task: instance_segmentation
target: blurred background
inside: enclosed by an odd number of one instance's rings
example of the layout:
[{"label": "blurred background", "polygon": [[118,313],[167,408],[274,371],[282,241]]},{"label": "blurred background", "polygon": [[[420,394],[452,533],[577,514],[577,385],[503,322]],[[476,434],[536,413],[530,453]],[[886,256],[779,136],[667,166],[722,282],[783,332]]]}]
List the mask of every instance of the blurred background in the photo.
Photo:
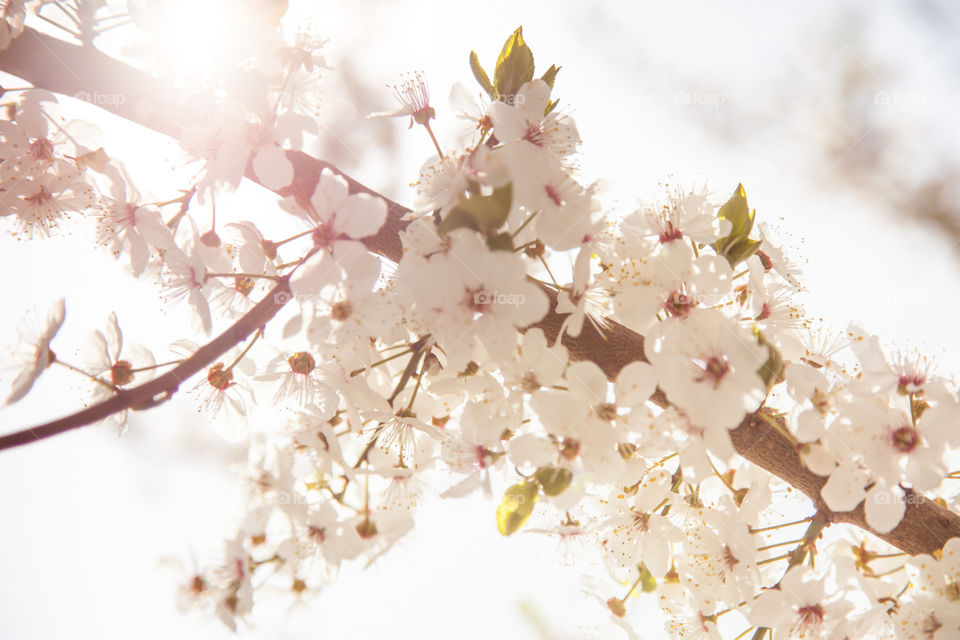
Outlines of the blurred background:
[{"label": "blurred background", "polygon": [[[960,127],[955,123],[960,89],[960,5],[942,1],[860,3],[852,1],[756,2],[487,2],[475,5],[395,0],[354,3],[326,1],[303,3],[328,39],[326,73],[316,113],[321,135],[306,149],[401,203],[413,204],[409,186],[433,147],[420,129],[408,131],[404,120],[366,120],[367,113],[395,108],[389,85],[411,70],[421,70],[430,84],[442,145],[453,146],[457,123],[446,97],[456,81],[476,90],[467,62],[471,48],[490,71],[504,39],[520,24],[541,73],[552,63],[562,66],[554,89],[562,110],[575,118],[583,140],[581,170],[586,179],[601,181],[610,211],[623,212],[662,194],[661,184],[709,187],[721,203],[740,181],[770,236],[803,266],[806,310],[830,328],[843,330],[852,319],[895,348],[918,348],[938,361],[940,373],[960,372],[960,337],[954,316],[960,297]],[[216,620],[181,615],[176,609],[176,586],[185,574],[174,565],[211,557],[241,510],[243,450],[219,439],[185,395],[131,422],[130,432],[118,439],[111,428],[90,428],[0,455],[0,638],[86,637],[205,638],[231,636]],[[316,600],[260,610],[242,638],[555,638],[612,637],[604,606],[581,591],[604,572],[546,537],[528,533],[501,539],[494,526],[495,503],[476,497],[463,501],[427,500],[413,533],[365,571],[349,569]],[[11,342],[23,310],[65,295],[68,321],[53,347],[68,353],[116,309],[127,339],[149,345],[159,359],[169,341],[192,335],[184,308],[167,308],[147,282],[133,282],[80,231],[31,244],[0,237],[0,342]],[[166,188],[183,186],[171,178],[178,157],[175,142],[105,117],[88,105],[71,104],[77,116],[97,121],[113,150],[143,148],[132,162]],[[0,410],[0,431],[10,431],[72,411],[84,398],[74,378],[52,371],[22,403]],[[223,27],[197,3],[185,3],[178,23],[203,35]],[[275,197],[247,184],[223,204],[274,206]],[[103,38],[106,50],[124,39],[120,29]],[[652,621],[642,629],[644,638],[664,637]],[[646,610],[643,596],[629,607]]]}]

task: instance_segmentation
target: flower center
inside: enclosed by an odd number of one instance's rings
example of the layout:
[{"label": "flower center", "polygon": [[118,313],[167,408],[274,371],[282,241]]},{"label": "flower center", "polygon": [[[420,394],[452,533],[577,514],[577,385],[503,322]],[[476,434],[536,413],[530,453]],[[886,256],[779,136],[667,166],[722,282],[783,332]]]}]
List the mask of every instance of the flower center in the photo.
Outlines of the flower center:
[{"label": "flower center", "polygon": [[683,238],[683,232],[679,227],[675,227],[671,220],[667,220],[664,227],[659,236],[659,241],[664,244],[676,240]]},{"label": "flower center", "polygon": [[54,154],[53,153],[54,146],[47,138],[40,138],[31,143],[28,153],[29,156],[39,163],[49,163],[53,161]]},{"label": "flower center", "polygon": [[546,185],[545,188],[546,194],[557,207],[561,207],[564,206],[565,202],[556,189],[551,185]]},{"label": "flower center", "polygon": [[46,186],[41,185],[39,191],[33,195],[24,197],[25,201],[33,205],[42,206],[53,199],[51,192],[47,190]]},{"label": "flower center", "polygon": [[932,639],[933,635],[944,625],[936,618],[934,613],[930,613],[928,617],[923,620],[922,632]]},{"label": "flower center", "polygon": [[216,389],[220,391],[225,391],[232,383],[232,372],[228,369],[225,370],[223,363],[218,363],[209,369],[207,379],[209,384]]},{"label": "flower center", "polygon": [[366,539],[374,537],[377,533],[377,529],[374,523],[368,518],[364,518],[356,527],[357,532],[361,538]]},{"label": "flower center", "polygon": [[723,550],[723,562],[728,570],[732,570],[739,561],[733,554],[732,550],[728,545],[724,545]]},{"label": "flower center", "polygon": [[698,382],[706,381],[712,383],[715,389],[718,387],[725,376],[729,373],[732,368],[725,356],[711,356],[700,364],[703,372],[697,379]]},{"label": "flower center", "polygon": [[292,370],[295,374],[306,375],[312,372],[315,367],[315,361],[311,354],[307,352],[298,352],[288,357],[288,362]]},{"label": "flower center", "polygon": [[485,468],[489,465],[488,453],[487,449],[481,445],[477,445],[475,448],[475,459],[477,466],[481,469]]},{"label": "flower center", "polygon": [[559,455],[568,460],[573,460],[579,455],[580,447],[579,441],[568,438],[563,438],[560,444]]},{"label": "flower center", "polygon": [[616,419],[618,415],[616,405],[607,403],[606,404],[602,404],[595,407],[595,413],[601,420],[612,421]]},{"label": "flower center", "polygon": [[198,596],[206,591],[206,584],[202,576],[196,574],[191,580],[189,589],[193,595]]},{"label": "flower center", "polygon": [[130,362],[123,360],[118,360],[110,369],[111,380],[115,386],[121,386],[129,383],[133,378],[132,366]]},{"label": "flower center", "polygon": [[331,224],[326,223],[322,223],[313,230],[312,239],[315,246],[321,248],[329,248],[333,243],[336,238],[336,235]]},{"label": "flower center", "polygon": [[801,626],[809,627],[822,625],[824,617],[824,612],[822,606],[819,604],[814,604],[812,605],[806,605],[798,609],[798,615]]},{"label": "flower center", "polygon": [[761,250],[757,250],[756,253],[761,262],[761,264],[765,272],[770,271],[773,266],[772,261],[768,255]]},{"label": "flower center", "polygon": [[530,123],[524,136],[524,139],[537,146],[543,148],[545,145],[545,135],[542,127],[540,124]]},{"label": "flower center", "polygon": [[234,277],[234,287],[237,292],[244,297],[248,297],[254,286],[254,280],[251,278],[240,276]]},{"label": "flower center", "polygon": [[664,310],[672,317],[685,317],[690,311],[693,305],[691,299],[686,294],[679,291],[675,291],[670,294],[663,306]]},{"label": "flower center", "polygon": [[491,310],[493,306],[493,296],[488,292],[482,288],[470,289],[466,291],[464,303],[468,309],[476,313],[485,313]]},{"label": "flower center", "polygon": [[644,513],[633,512],[633,527],[637,532],[644,533],[649,531],[649,526],[650,514]]},{"label": "flower center", "polygon": [[346,321],[352,315],[352,305],[347,301],[341,301],[333,304],[331,307],[330,315],[333,320],[340,322]]},{"label": "flower center", "polygon": [[915,449],[919,441],[919,433],[910,425],[904,425],[890,432],[891,443],[894,449],[904,453],[908,453]]}]

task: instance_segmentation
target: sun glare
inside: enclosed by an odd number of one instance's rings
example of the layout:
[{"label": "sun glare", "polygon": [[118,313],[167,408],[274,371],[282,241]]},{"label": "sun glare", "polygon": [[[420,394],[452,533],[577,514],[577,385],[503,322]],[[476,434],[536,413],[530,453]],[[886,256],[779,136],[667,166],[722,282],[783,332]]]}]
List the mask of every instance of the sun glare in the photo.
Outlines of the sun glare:
[{"label": "sun glare", "polygon": [[256,41],[252,36],[262,16],[255,3],[220,0],[172,0],[164,3],[150,3],[145,12],[149,30],[154,34],[154,44],[161,69],[187,79],[199,79],[216,70],[223,70],[252,53]]}]

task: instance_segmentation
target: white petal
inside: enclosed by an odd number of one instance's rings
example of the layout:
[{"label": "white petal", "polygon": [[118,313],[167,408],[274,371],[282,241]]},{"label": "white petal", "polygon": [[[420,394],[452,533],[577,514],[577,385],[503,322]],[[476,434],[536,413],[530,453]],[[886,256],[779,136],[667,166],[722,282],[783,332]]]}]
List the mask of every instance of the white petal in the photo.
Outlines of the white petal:
[{"label": "white petal", "polygon": [[637,361],[627,365],[618,374],[615,385],[616,395],[618,405],[631,407],[640,405],[651,397],[657,387],[657,380],[653,366],[647,363]]},{"label": "white petal", "polygon": [[318,217],[322,220],[329,220],[332,213],[347,198],[349,189],[347,181],[328,168],[323,168],[311,200],[313,206]]},{"label": "white petal", "polygon": [[470,494],[478,488],[480,488],[482,479],[480,473],[476,472],[467,476],[460,482],[449,489],[442,493],[442,497],[447,498],[460,498],[465,497]]},{"label": "white petal", "polygon": [[878,483],[868,492],[864,502],[866,520],[871,527],[881,533],[887,533],[893,530],[901,521],[905,512],[906,504],[902,497],[897,491],[890,489]]},{"label": "white petal", "polygon": [[848,463],[837,468],[821,490],[821,495],[829,508],[834,511],[841,512],[853,510],[866,496],[865,486],[868,480],[867,472],[857,467],[852,463]]},{"label": "white petal", "polygon": [[122,349],[122,335],[115,312],[111,312],[109,316],[106,330],[107,352],[111,360],[111,365],[118,360]]},{"label": "white petal", "polygon": [[311,256],[296,272],[291,279],[290,288],[295,297],[302,299],[316,298],[323,286],[338,282],[340,278],[340,270],[336,263],[331,259],[328,253],[321,251]]},{"label": "white petal", "polygon": [[291,184],[294,176],[293,164],[288,160],[284,149],[275,145],[269,145],[259,150],[253,160],[253,171],[262,185],[270,190],[278,191]]},{"label": "white petal", "polygon": [[382,198],[363,193],[359,193],[350,196],[337,208],[335,227],[337,231],[343,233],[352,238],[357,239],[374,235],[380,230],[387,216],[387,204]]}]

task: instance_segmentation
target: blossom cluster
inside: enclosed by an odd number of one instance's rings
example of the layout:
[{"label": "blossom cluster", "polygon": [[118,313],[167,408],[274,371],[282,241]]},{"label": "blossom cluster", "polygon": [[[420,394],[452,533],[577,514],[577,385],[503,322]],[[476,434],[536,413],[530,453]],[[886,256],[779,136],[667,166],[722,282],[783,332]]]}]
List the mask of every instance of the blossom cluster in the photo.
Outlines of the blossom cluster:
[{"label": "blossom cluster", "polygon": [[[959,444],[957,388],[918,356],[884,353],[878,339],[853,326],[835,339],[814,326],[799,304],[800,270],[755,221],[742,185],[725,199],[704,188],[665,188],[661,198],[617,219],[603,206],[598,185],[585,183],[576,168],[580,134],[554,95],[558,66],[534,78],[532,55],[519,30],[508,39],[491,80],[478,62],[471,62],[483,94],[458,86],[451,97],[466,128],[446,150],[428,127],[437,114],[421,77],[408,78],[395,92],[402,106],[389,114],[426,128],[437,147],[414,184],[415,209],[400,216],[382,199],[325,166],[305,193],[291,190],[295,172],[288,153],[314,125],[287,92],[314,54],[276,56],[265,101],[218,96],[210,122],[187,128],[180,143],[200,167],[181,197],[144,204],[122,162],[96,147],[82,147],[50,110],[56,99],[35,90],[20,97],[14,120],[0,123],[0,210],[24,236],[45,235],[72,210],[93,221],[103,246],[130,261],[132,275],[157,281],[169,305],[187,303],[200,334],[231,321],[270,295],[291,297],[284,317],[255,332],[193,382],[191,396],[225,437],[248,443],[249,507],[219,566],[198,569],[181,588],[183,606],[207,606],[232,628],[249,616],[259,590],[301,598],[331,581],[345,561],[372,562],[414,526],[418,505],[435,490],[450,498],[503,492],[495,522],[506,536],[534,521],[540,534],[580,540],[609,567],[611,587],[594,595],[612,621],[635,637],[629,602],[636,593],[655,592],[674,638],[713,638],[766,628],[779,638],[948,638],[960,633],[958,539],[934,556],[919,556],[902,564],[875,539],[838,542],[818,551],[832,562],[813,564],[822,513],[791,523],[777,522],[785,504],[807,509],[775,479],[736,455],[730,433],[752,418],[764,421],[795,445],[804,466],[827,479],[816,502],[837,513],[863,506],[868,525],[880,534],[896,528],[914,494],[940,495]],[[61,361],[50,345],[65,317],[61,304],[38,331],[23,333],[22,368],[6,400],[18,401],[44,369],[57,361],[86,375],[95,400],[107,398],[160,368],[189,359],[198,347],[187,339],[174,345],[172,361],[158,365],[146,347],[124,349],[116,314],[92,338],[82,364]],[[220,212],[205,231],[190,205],[236,187],[245,174],[278,193],[277,210],[296,231],[284,239],[270,226]],[[615,371],[567,349],[578,338],[621,330],[644,335],[644,350]],[[401,254],[378,257],[371,250],[388,220],[400,230]],[[798,523],[809,527],[799,540],[778,541],[779,532]],[[289,283],[291,295],[271,293],[274,283]]]}]

